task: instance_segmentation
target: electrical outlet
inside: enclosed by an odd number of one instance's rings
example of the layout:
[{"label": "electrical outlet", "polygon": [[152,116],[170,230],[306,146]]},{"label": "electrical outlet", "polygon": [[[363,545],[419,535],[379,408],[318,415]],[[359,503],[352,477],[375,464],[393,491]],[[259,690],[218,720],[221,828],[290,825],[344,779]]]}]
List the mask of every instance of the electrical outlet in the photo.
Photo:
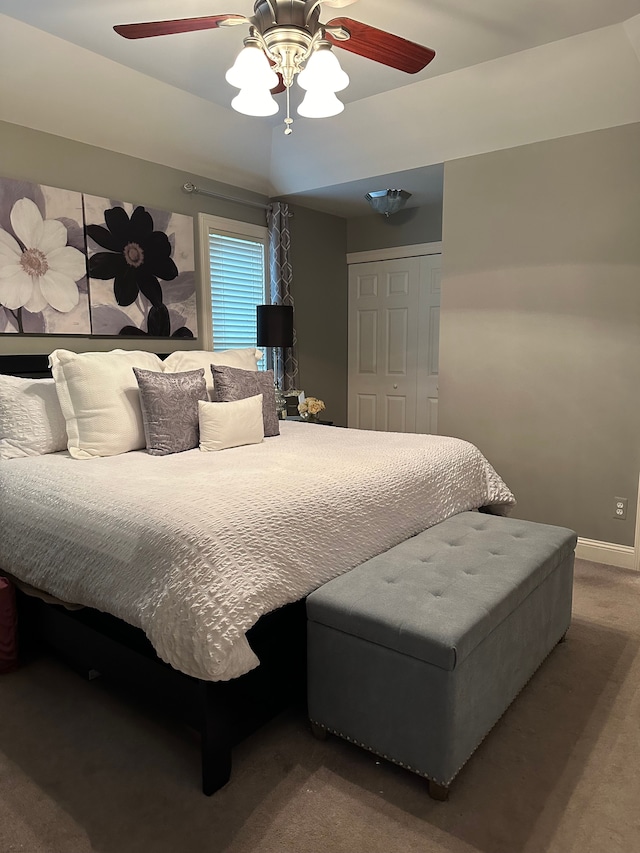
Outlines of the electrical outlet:
[{"label": "electrical outlet", "polygon": [[621,520],[625,520],[627,516],[628,498],[616,497],[614,499],[614,517]]}]

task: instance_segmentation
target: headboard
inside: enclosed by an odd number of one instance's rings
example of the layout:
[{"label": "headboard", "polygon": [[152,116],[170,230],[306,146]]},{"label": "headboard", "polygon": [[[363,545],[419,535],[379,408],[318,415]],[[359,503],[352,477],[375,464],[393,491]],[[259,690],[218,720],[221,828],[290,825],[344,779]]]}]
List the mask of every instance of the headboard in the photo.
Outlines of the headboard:
[{"label": "headboard", "polygon": [[44,354],[13,354],[11,355],[0,355],[0,374],[6,374],[34,378],[38,378],[51,377],[51,372],[48,366],[48,355]]},{"label": "headboard", "polygon": [[[33,378],[51,378],[51,372],[48,366],[48,354],[12,354],[10,355],[0,355],[0,374],[5,374]],[[158,353],[159,357],[163,360],[169,353]]]}]

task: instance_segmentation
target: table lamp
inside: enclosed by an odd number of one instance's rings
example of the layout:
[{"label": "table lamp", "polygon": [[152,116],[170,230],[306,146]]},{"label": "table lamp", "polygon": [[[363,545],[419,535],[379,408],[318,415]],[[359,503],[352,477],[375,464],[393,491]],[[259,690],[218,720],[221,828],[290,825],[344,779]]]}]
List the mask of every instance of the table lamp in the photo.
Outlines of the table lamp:
[{"label": "table lamp", "polygon": [[283,393],[284,389],[280,387],[278,380],[280,376],[284,374],[284,348],[293,346],[294,337],[293,326],[293,306],[287,305],[256,305],[257,319],[257,346],[270,348],[272,352],[272,359],[274,374],[274,381],[276,392],[276,407],[280,418],[284,417],[286,413],[286,401]]}]

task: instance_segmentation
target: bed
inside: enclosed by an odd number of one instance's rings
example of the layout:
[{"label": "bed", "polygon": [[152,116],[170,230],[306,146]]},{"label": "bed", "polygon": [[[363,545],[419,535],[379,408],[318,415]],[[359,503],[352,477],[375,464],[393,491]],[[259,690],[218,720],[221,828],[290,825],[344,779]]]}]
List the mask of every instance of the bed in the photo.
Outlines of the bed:
[{"label": "bed", "polygon": [[[217,453],[202,453],[198,448],[158,457],[143,449],[82,461],[63,451],[0,461],[0,571],[37,596],[22,597],[29,617],[53,644],[86,671],[106,672],[136,683],[142,670],[153,694],[163,682],[179,681],[179,689],[169,688],[168,696],[185,696],[186,715],[202,733],[203,791],[212,793],[229,779],[232,744],[272,714],[304,683],[304,598],[308,593],[373,556],[459,512],[480,509],[505,515],[514,503],[513,495],[478,449],[464,441],[446,437],[368,432],[286,421],[280,424],[280,435]],[[0,373],[47,375],[44,363],[28,358],[0,357]],[[42,597],[66,603],[76,609],[46,603]]]}]

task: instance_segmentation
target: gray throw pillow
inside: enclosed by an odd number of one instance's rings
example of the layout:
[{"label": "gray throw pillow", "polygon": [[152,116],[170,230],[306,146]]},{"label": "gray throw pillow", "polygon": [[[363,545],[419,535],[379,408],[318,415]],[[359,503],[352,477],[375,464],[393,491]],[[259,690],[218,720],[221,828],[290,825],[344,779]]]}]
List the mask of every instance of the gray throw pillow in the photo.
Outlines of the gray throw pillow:
[{"label": "gray throw pillow", "polygon": [[214,383],[213,402],[230,402],[255,396],[259,394],[263,394],[263,409],[264,437],[280,435],[279,422],[276,407],[273,371],[253,371],[213,364],[211,366]]},{"label": "gray throw pillow", "polygon": [[198,400],[208,401],[204,369],[166,374],[137,368],[133,368],[138,383],[147,451],[152,455],[166,455],[196,448],[199,444],[198,413]]}]

